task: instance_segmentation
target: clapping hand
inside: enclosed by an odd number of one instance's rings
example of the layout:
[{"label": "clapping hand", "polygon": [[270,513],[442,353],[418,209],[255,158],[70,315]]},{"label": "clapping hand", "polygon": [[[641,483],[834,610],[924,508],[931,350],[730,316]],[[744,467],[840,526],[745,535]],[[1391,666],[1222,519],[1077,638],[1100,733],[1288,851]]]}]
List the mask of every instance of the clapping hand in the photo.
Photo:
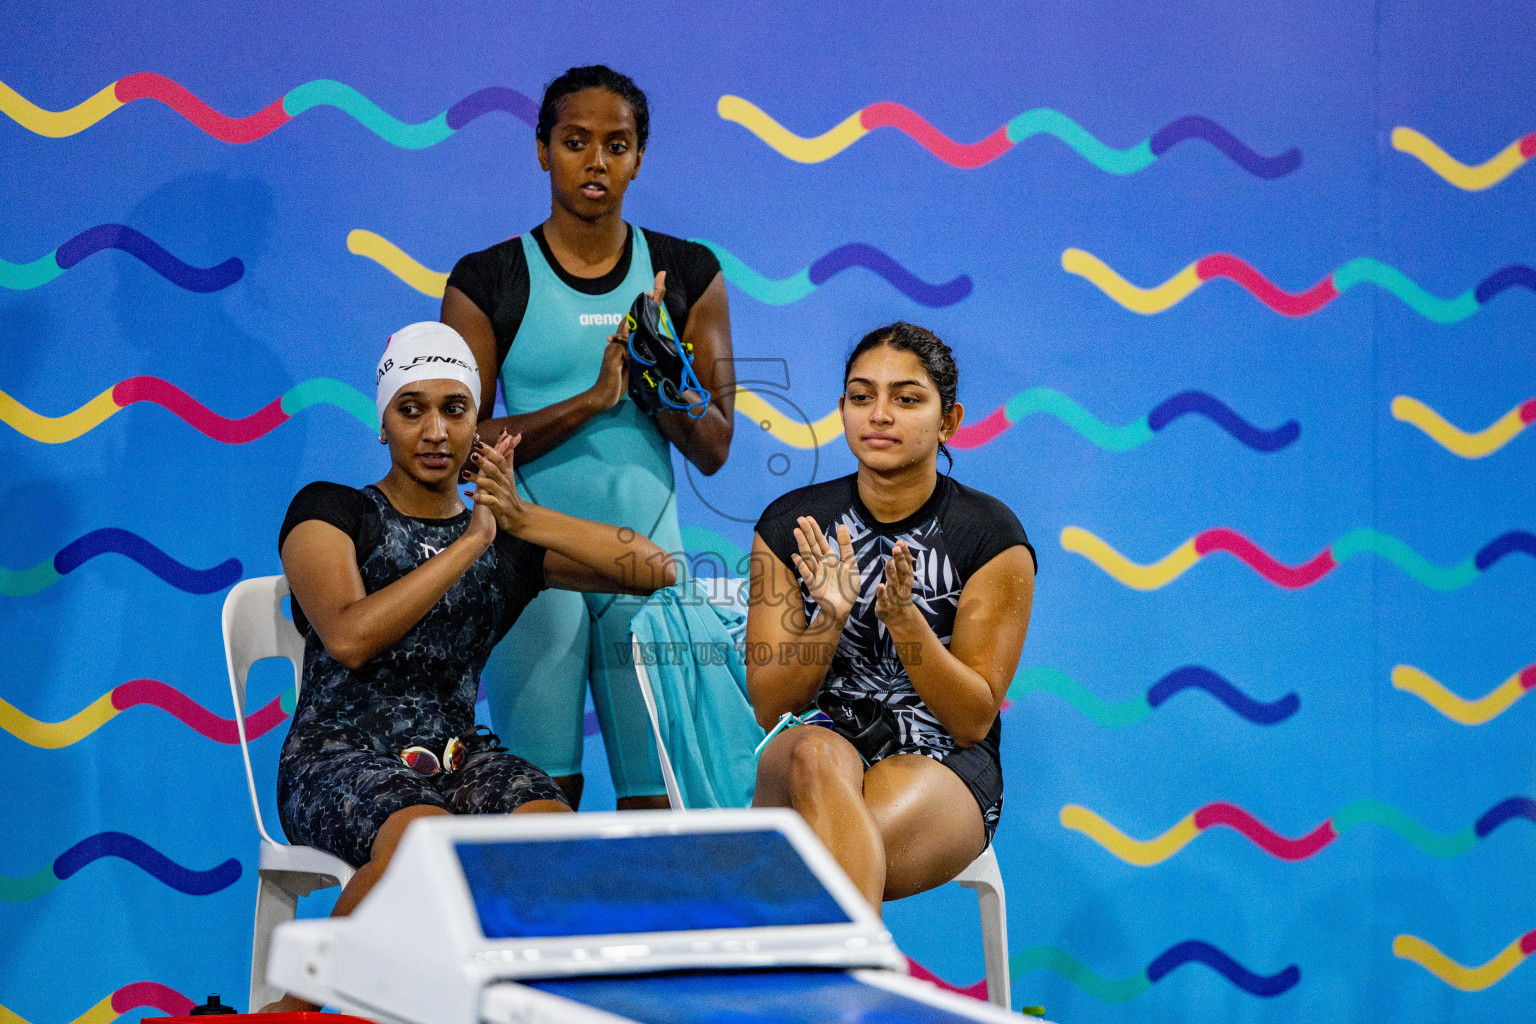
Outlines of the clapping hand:
[{"label": "clapping hand", "polygon": [[838,523],[835,542],[829,541],[813,518],[801,515],[794,533],[798,548],[792,559],[801,581],[820,610],[839,625],[846,620],[859,596],[861,588],[861,578],[848,526]]},{"label": "clapping hand", "polygon": [[892,556],[886,560],[884,579],[876,588],[875,599],[875,610],[877,618],[882,622],[889,623],[912,606],[912,592],[915,576],[913,559],[907,541],[901,540],[894,545]]},{"label": "clapping hand", "polygon": [[471,497],[475,506],[471,526],[475,525],[475,519],[488,515],[493,518],[495,527],[510,534],[515,534],[529,506],[516,491],[513,467],[513,452],[522,435],[509,435],[504,429],[496,444],[491,446],[477,438],[470,459],[473,469],[467,466],[464,472],[467,481],[476,485]]}]

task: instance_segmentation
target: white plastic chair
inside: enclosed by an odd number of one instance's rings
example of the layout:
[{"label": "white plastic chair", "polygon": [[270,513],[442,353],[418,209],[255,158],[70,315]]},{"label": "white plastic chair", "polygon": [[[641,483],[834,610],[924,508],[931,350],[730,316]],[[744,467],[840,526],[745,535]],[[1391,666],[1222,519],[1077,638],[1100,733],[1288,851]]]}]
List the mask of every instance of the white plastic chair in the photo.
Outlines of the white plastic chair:
[{"label": "white plastic chair", "polygon": [[[989,846],[952,881],[976,892],[981,923],[988,1001],[1007,1010],[1011,1001],[1005,891],[993,844]],[[661,731],[656,701],[643,656],[640,641],[632,635],[632,656],[641,692],[652,726],[669,803],[673,811],[686,811]],[[711,605],[739,608],[745,614],[745,596],[742,581],[733,579],[725,586],[723,596],[718,589],[713,589],[708,600]]]},{"label": "white plastic chair", "polygon": [[255,820],[260,837],[257,897],[252,952],[249,1012],[284,995],[267,982],[266,973],[272,934],[277,925],[295,919],[298,898],[319,889],[347,884],[355,869],[339,858],[310,847],[288,845],[275,841],[264,827],[245,731],[246,683],[249,670],[256,661],[276,657],[287,658],[294,670],[295,699],[301,686],[304,643],[295,626],[282,615],[281,599],[291,591],[282,575],[241,580],[230,592],[223,605],[222,628],[237,728]]}]

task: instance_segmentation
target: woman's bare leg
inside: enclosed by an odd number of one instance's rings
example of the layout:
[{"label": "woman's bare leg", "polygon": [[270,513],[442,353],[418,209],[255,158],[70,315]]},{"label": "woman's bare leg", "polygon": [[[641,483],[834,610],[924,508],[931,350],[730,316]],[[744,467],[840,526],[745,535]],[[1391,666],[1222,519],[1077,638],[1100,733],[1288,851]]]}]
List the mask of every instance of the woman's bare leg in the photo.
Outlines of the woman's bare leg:
[{"label": "woman's bare leg", "polygon": [[985,829],[981,810],[967,785],[950,769],[932,758],[915,754],[899,754],[880,761],[864,775],[863,798],[882,839],[886,865],[883,898],[900,899],[935,887],[953,879],[985,849]]},{"label": "woman's bare leg", "polygon": [[[415,805],[401,810],[389,816],[379,830],[370,849],[371,859],[357,870],[339,895],[331,913],[335,917],[349,915],[382,875],[394,853],[408,825],[418,818],[449,814],[446,809],[433,805]],[[287,995],[255,1012],[314,1011],[321,1007],[292,995]]]},{"label": "woman's bare leg", "polygon": [[878,913],[886,881],[884,846],[875,820],[866,807],[863,795],[864,763],[853,746],[839,735],[819,726],[800,726],[784,731],[769,744],[759,760],[753,806],[786,806],[795,808]]}]

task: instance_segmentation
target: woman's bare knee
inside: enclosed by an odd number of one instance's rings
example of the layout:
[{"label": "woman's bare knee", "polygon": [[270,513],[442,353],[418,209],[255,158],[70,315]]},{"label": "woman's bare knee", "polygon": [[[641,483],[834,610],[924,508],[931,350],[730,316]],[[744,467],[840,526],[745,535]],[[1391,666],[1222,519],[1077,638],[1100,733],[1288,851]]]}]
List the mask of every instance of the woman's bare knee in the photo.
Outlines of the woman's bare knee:
[{"label": "woman's bare knee", "polygon": [[812,795],[830,788],[852,788],[858,791],[864,770],[862,760],[847,740],[829,730],[818,727],[809,727],[789,754],[787,769],[787,783],[792,798]]},{"label": "woman's bare knee", "polygon": [[387,862],[394,852],[410,823],[419,818],[428,816],[445,815],[449,813],[444,807],[423,804],[410,806],[395,812],[388,817],[377,833],[371,847],[371,861]]},{"label": "woman's bare knee", "polygon": [[556,800],[535,800],[524,803],[513,809],[512,814],[533,813],[570,813],[573,809],[566,804]]}]

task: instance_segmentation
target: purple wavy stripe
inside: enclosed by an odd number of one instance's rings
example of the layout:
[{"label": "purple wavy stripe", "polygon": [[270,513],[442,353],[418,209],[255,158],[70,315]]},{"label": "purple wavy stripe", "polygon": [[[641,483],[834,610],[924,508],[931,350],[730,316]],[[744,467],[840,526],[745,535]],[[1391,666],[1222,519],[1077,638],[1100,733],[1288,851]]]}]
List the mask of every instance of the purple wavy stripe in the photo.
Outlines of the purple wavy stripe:
[{"label": "purple wavy stripe", "polygon": [[835,249],[815,261],[808,270],[811,284],[818,286],[843,270],[860,266],[873,271],[916,302],[931,307],[943,307],[959,302],[971,292],[973,285],[969,276],[963,274],[943,284],[930,284],[918,278],[881,250],[863,243],[849,243]]},{"label": "purple wavy stripe", "polygon": [[95,860],[107,857],[116,857],[134,864],[164,884],[185,894],[201,896],[222,890],[238,880],[242,872],[240,863],[232,858],[210,869],[197,871],[183,867],[134,836],[119,832],[109,831],[90,836],[68,849],[55,860],[53,870],[56,877],[63,881]]},{"label": "purple wavy stripe", "polygon": [[1479,304],[1485,304],[1503,291],[1513,287],[1522,287],[1536,292],[1536,270],[1524,265],[1514,264],[1502,268],[1483,280],[1476,288],[1475,297]]},{"label": "purple wavy stripe", "polygon": [[59,246],[55,253],[55,260],[61,269],[68,270],[90,255],[108,248],[115,248],[134,256],[170,282],[189,291],[205,293],[221,290],[240,280],[244,272],[243,262],[236,256],[210,268],[194,267],[180,260],[147,236],[133,228],[118,224],[104,224],[85,230]]},{"label": "purple wavy stripe", "polygon": [[1485,571],[1502,558],[1509,554],[1521,552],[1536,558],[1536,535],[1526,531],[1510,531],[1493,540],[1478,552],[1475,558],[1476,568]]},{"label": "purple wavy stripe", "polygon": [[1500,826],[1513,819],[1522,817],[1536,823],[1536,802],[1528,797],[1512,797],[1501,802],[1486,812],[1479,818],[1474,827],[1475,834],[1480,838],[1484,838]]},{"label": "purple wavy stripe", "polygon": [[1291,693],[1270,703],[1262,703],[1243,693],[1222,676],[1202,666],[1190,665],[1174,670],[1153,685],[1147,693],[1147,703],[1154,709],[1184,689],[1195,688],[1204,690],[1223,703],[1234,712],[1256,724],[1273,725],[1294,715],[1299,709],[1299,695]]},{"label": "purple wavy stripe", "polygon": [[1254,151],[1215,121],[1200,115],[1190,115],[1173,121],[1153,135],[1149,145],[1153,154],[1158,157],[1178,143],[1191,139],[1205,140],[1250,173],[1262,178],[1271,179],[1289,174],[1301,165],[1302,157],[1299,148],[1294,147],[1273,157],[1266,157]]},{"label": "purple wavy stripe", "polygon": [[1253,973],[1215,946],[1199,940],[1189,940],[1175,945],[1155,959],[1145,971],[1150,982],[1156,983],[1170,972],[1187,963],[1196,962],[1204,964],[1223,976],[1234,985],[1255,996],[1272,997],[1280,994],[1295,986],[1300,980],[1300,969],[1294,964],[1271,976],[1264,976]]},{"label": "purple wavy stripe", "polygon": [[449,108],[446,115],[447,126],[455,131],[484,114],[496,111],[505,112],[533,126],[537,125],[538,103],[514,89],[502,86],[494,86],[482,89],[462,99]]},{"label": "purple wavy stripe", "polygon": [[207,570],[193,569],[173,559],[148,541],[129,531],[118,528],[104,528],[90,532],[67,545],[56,554],[53,561],[55,570],[62,575],[70,573],[89,560],[101,554],[116,553],[130,558],[173,587],[194,594],[210,594],[227,588],[239,580],[242,572],[241,562],[232,558]]},{"label": "purple wavy stripe", "polygon": [[1271,430],[1265,430],[1250,424],[1219,399],[1204,392],[1192,390],[1174,395],[1157,406],[1148,416],[1148,425],[1152,431],[1159,431],[1181,416],[1195,414],[1206,417],[1246,446],[1261,452],[1272,452],[1288,446],[1300,436],[1299,424],[1293,419]]}]

